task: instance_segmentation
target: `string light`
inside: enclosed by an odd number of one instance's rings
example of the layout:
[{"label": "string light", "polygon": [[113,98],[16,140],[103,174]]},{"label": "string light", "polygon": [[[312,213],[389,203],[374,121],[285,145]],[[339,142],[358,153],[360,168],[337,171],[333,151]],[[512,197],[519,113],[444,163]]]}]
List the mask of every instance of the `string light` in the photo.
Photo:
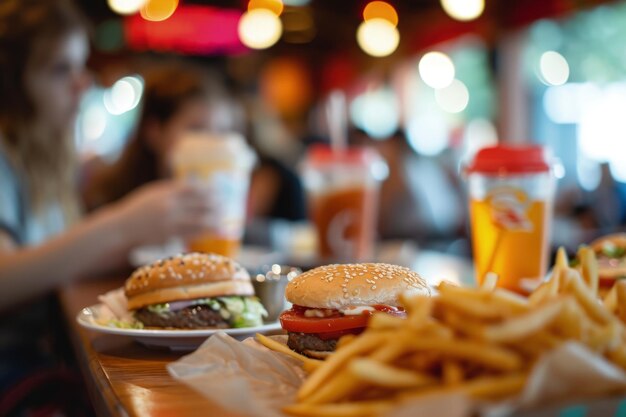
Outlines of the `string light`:
[{"label": "string light", "polygon": [[168,19],[175,11],[178,5],[178,0],[148,0],[145,4],[140,10],[140,14],[145,20],[152,21],[162,21]]},{"label": "string light", "polygon": [[145,4],[148,0],[107,0],[107,4],[112,11],[121,15],[129,15],[137,13]]},{"label": "string light", "polygon": [[382,1],[373,1],[367,4],[363,12],[363,17],[365,21],[378,18],[385,19],[397,27],[398,21],[398,15],[394,7],[390,4],[386,2]]},{"label": "string light", "polygon": [[280,38],[282,33],[282,23],[278,16],[273,12],[267,9],[261,8],[246,11],[241,17],[239,21],[238,30],[239,37],[242,43],[248,47],[254,49],[265,49],[270,47],[276,43]]},{"label": "string light", "polygon": [[484,0],[441,0],[442,7],[447,14],[454,19],[462,21],[467,21],[475,19],[481,15],[484,10],[485,4]]},{"label": "string light", "polygon": [[400,36],[397,28],[387,20],[380,18],[375,18],[362,22],[357,30],[357,41],[362,50],[368,54],[375,57],[381,57],[388,56],[396,50],[399,44]]},{"label": "string light", "polygon": [[248,4],[248,11],[259,9],[266,9],[271,11],[279,17],[282,13],[284,8],[283,2],[279,0],[251,0]]},{"label": "string light", "polygon": [[418,66],[420,76],[426,84],[433,88],[439,89],[444,88],[451,84],[454,79],[455,73],[455,68],[451,59],[445,54],[441,52],[427,52],[420,60]]},{"label": "string light", "polygon": [[567,61],[560,53],[553,51],[548,51],[543,53],[540,59],[540,78],[545,84],[555,86],[561,85],[566,83],[569,77],[570,69]]}]

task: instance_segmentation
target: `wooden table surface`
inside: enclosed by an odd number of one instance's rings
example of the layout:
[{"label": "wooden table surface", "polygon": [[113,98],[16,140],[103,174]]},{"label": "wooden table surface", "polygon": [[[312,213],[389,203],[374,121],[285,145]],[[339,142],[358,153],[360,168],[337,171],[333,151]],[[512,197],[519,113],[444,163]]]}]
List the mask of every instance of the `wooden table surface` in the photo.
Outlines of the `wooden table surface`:
[{"label": "wooden table surface", "polygon": [[165,365],[178,359],[183,353],[149,349],[128,338],[120,336],[101,334],[84,329],[76,323],[75,317],[83,308],[97,303],[97,296],[122,285],[124,279],[117,277],[107,279],[77,282],[64,287],[59,293],[61,303],[69,326],[73,344],[95,408],[98,416],[130,416],[153,417],[175,416],[179,417],[216,415],[232,417],[236,415],[221,409],[183,384],[175,380],[167,373]]}]

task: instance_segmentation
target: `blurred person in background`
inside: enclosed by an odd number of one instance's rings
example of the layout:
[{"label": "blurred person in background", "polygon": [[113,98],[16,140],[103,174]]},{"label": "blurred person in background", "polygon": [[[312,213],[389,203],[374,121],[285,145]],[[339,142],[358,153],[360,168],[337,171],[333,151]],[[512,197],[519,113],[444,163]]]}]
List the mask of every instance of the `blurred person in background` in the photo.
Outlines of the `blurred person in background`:
[{"label": "blurred person in background", "polygon": [[224,81],[217,74],[184,61],[156,62],[144,75],[144,90],[139,120],[134,133],[117,161],[90,174],[91,179],[85,184],[83,193],[86,206],[91,209],[116,201],[141,185],[171,176],[170,167],[171,152],[177,142],[188,132],[214,134],[246,131],[245,135],[258,154],[259,161],[252,174],[249,195],[247,240],[259,244],[268,244],[268,237],[264,224],[267,219],[300,220],[305,219],[304,204],[304,194],[298,178],[286,165],[262,152],[257,143],[263,134],[253,121],[260,117],[266,125],[272,118],[259,116],[259,108],[252,112],[248,109],[248,116],[254,113],[254,117],[243,117],[244,110],[224,86]]},{"label": "blurred person in background", "polygon": [[398,239],[407,239],[415,241],[425,246],[436,246],[443,244],[442,249],[463,234],[464,203],[462,194],[454,180],[454,175],[447,172],[441,163],[435,159],[419,156],[410,147],[403,131],[399,130],[383,140],[373,140],[363,131],[353,130],[351,140],[354,144],[372,146],[377,150],[386,161],[389,167],[389,177],[381,184],[378,232],[381,240]]},{"label": "blurred person in background", "polygon": [[170,166],[171,153],[177,141],[189,133],[201,133],[218,134],[241,130],[242,116],[240,109],[228,94],[217,74],[209,73],[204,69],[182,61],[156,62],[143,74],[144,86],[140,115],[135,132],[116,161],[108,166],[103,166],[91,174],[91,179],[85,184],[83,193],[86,206],[91,209],[119,200],[137,188],[156,180],[172,177]]},{"label": "blurred person in background", "polygon": [[96,274],[126,261],[129,250],[137,245],[162,242],[171,235],[193,237],[202,226],[206,211],[206,203],[202,193],[187,185],[171,181],[159,182],[140,189],[113,205],[104,207],[82,221],[74,182],[76,162],[71,134],[82,94],[90,83],[85,65],[89,50],[87,25],[83,17],[68,0],[0,0],[0,105],[0,415],[33,412],[21,409],[23,402],[29,404],[33,391],[46,410],[46,401],[55,403],[67,415],[75,414],[69,408],[80,405],[80,396],[75,396],[69,379],[56,372],[59,360],[54,348],[59,339],[59,331],[55,324],[57,310],[54,298],[49,296],[56,287],[79,277]]}]

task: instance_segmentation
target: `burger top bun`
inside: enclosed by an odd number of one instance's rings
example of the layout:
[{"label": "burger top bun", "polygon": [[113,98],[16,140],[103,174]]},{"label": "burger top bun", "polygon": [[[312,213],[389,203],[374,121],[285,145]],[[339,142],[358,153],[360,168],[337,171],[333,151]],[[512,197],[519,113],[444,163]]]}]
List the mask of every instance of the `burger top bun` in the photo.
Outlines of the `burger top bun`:
[{"label": "burger top bun", "polygon": [[128,308],[132,310],[150,305],[182,300],[231,295],[238,295],[243,296],[254,295],[254,290],[248,273],[241,265],[229,258],[214,254],[188,253],[157,261],[136,270],[127,280],[125,286],[125,294],[128,299]]},{"label": "burger top bun", "polygon": [[626,248],[626,233],[617,233],[601,237],[593,241],[590,245],[596,253],[601,253],[603,249],[607,246],[613,246],[619,248]]},{"label": "burger top bun", "polygon": [[286,297],[288,301],[294,304],[306,307],[317,308],[340,309],[349,306],[369,306],[379,304],[394,306],[399,306],[399,296],[404,292],[430,295],[430,289],[422,278],[416,273],[404,267],[380,263],[364,263],[362,264],[346,264],[322,266],[308,271],[294,278],[286,287]]},{"label": "burger top bun", "polygon": [[590,244],[591,247],[597,255],[598,259],[598,270],[600,277],[600,283],[608,286],[614,284],[614,279],[626,277],[626,233],[615,233],[597,239]]}]

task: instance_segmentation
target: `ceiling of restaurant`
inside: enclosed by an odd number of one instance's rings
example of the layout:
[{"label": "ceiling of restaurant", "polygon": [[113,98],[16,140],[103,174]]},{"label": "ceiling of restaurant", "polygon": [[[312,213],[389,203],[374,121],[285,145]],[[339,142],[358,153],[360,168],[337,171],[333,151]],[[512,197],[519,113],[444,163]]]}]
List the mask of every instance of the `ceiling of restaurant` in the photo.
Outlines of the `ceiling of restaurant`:
[{"label": "ceiling of restaurant", "polygon": [[[355,33],[363,18],[361,13],[369,0],[312,0],[306,7],[311,15],[315,26],[315,36],[309,41],[290,45],[289,42],[281,42],[270,52],[279,53],[287,51],[298,51],[304,53],[343,51],[349,51],[357,48],[355,41]],[[458,32],[458,28],[445,27],[441,25],[433,30],[434,22],[441,21],[458,25],[445,15],[438,0],[414,0],[408,1],[388,0],[396,9],[399,16],[398,28],[404,39],[403,43],[413,50],[420,50],[423,38],[428,43],[454,36]],[[97,23],[109,19],[117,17],[108,7],[105,0],[77,0],[92,20]],[[196,4],[242,10],[246,10],[247,0],[181,0],[181,4],[187,5]],[[465,28],[469,31],[475,29],[476,22],[460,23],[461,28]],[[489,15],[492,2],[487,2],[485,15]],[[430,40],[435,32],[444,38]],[[428,32],[424,37],[421,32],[422,28]],[[289,7],[285,7],[285,12],[289,12]],[[481,17],[480,21],[488,20]]]}]

